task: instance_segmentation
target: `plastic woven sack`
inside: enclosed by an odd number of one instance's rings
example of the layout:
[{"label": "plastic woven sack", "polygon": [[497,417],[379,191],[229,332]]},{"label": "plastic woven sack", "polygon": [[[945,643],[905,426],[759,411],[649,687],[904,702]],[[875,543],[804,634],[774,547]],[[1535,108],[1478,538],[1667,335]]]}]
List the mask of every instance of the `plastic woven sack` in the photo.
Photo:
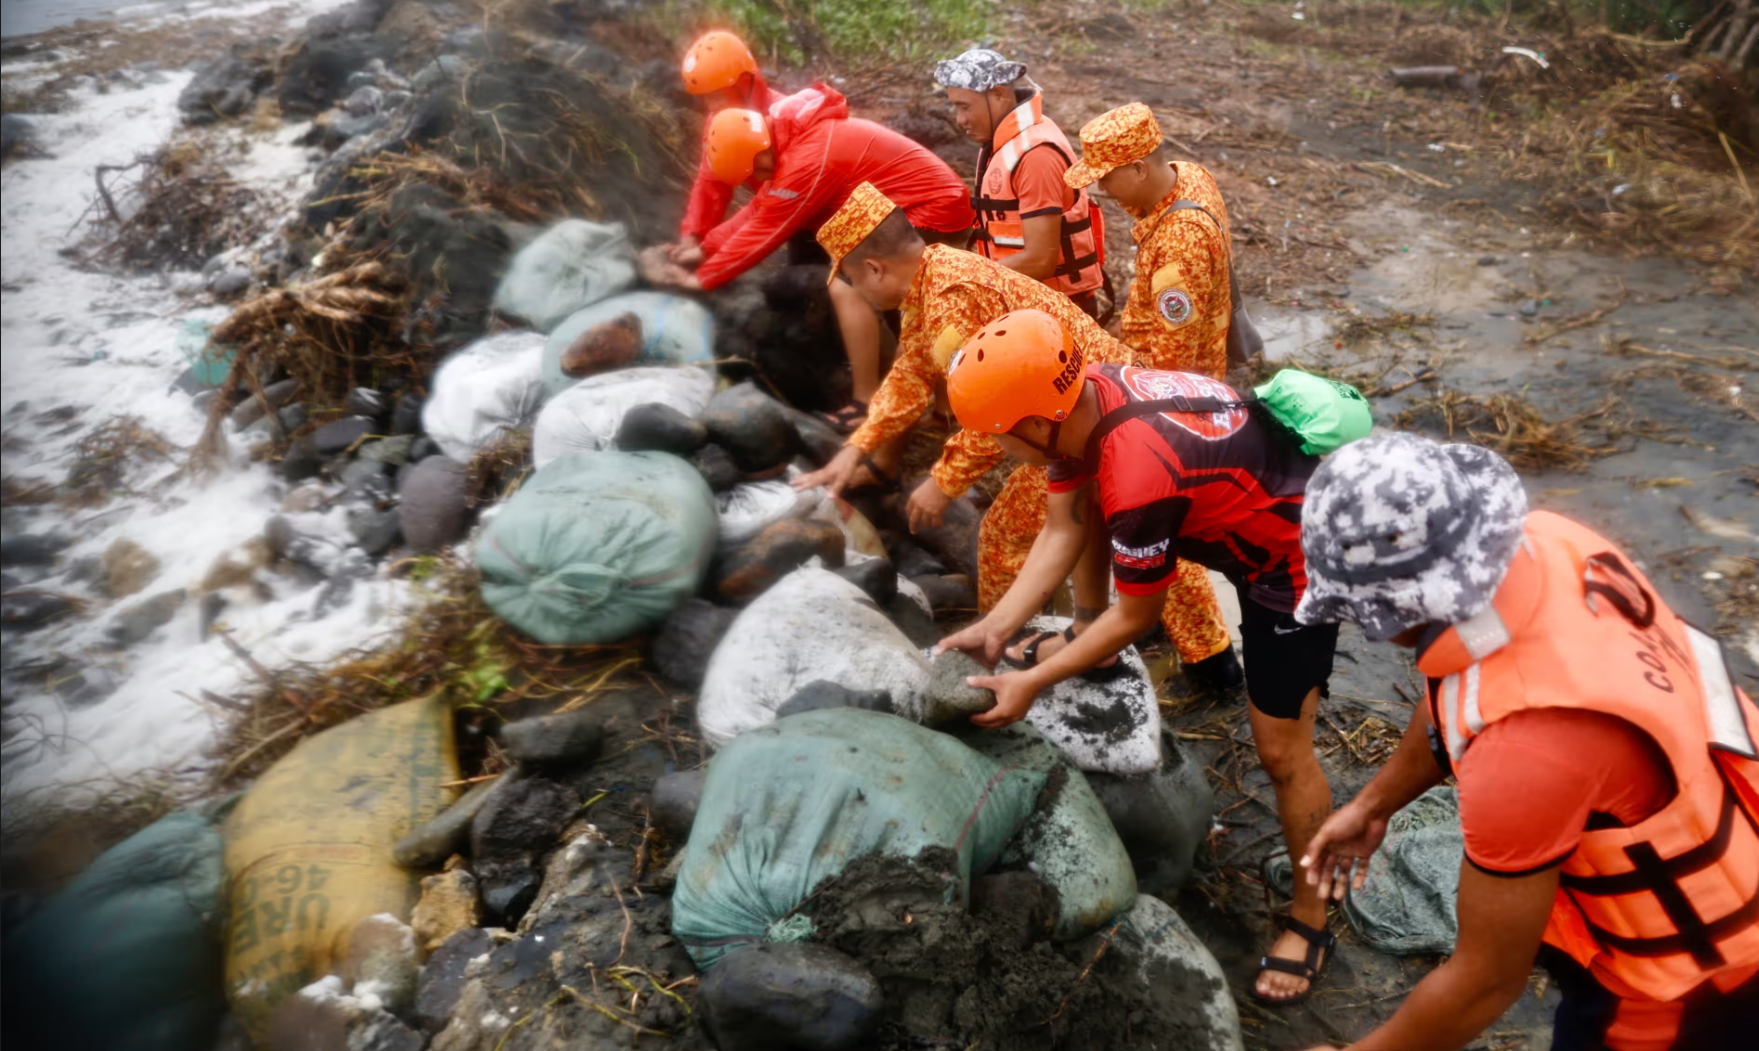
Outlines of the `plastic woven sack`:
[{"label": "plastic woven sack", "polygon": [[653,291],[637,291],[611,297],[571,314],[554,329],[546,343],[543,361],[544,382],[551,395],[559,394],[582,380],[562,373],[562,354],[586,331],[630,312],[640,321],[642,339],[636,360],[640,365],[684,365],[709,363],[713,358],[715,328],[714,316],[701,302],[689,297]]},{"label": "plastic woven sack", "polygon": [[603,451],[569,454],[545,465],[526,481],[483,531],[474,548],[485,602],[507,623],[545,644],[582,645],[615,642],[657,627],[675,606],[697,591],[717,545],[713,493],[691,465],[665,453]]},{"label": "plastic woven sack", "polygon": [[532,332],[508,332],[478,340],[443,360],[432,378],[432,392],[421,413],[424,430],[448,457],[467,464],[477,452],[504,433],[531,426],[547,396],[541,380],[543,335]]},{"label": "plastic woven sack", "polygon": [[1351,385],[1293,369],[1285,369],[1278,372],[1268,384],[1255,388],[1256,396],[1274,416],[1302,439],[1302,451],[1310,455],[1322,455],[1367,435],[1373,427],[1372,415],[1366,398]]},{"label": "plastic woven sack", "polygon": [[220,833],[209,818],[195,813],[177,813],[162,819],[109,850],[38,911],[7,934],[4,969],[6,1033],[22,1047],[104,1048],[113,1051],[174,1051],[213,1046],[225,1004],[221,984],[223,956],[219,927],[224,871]]},{"label": "plastic woven sack", "polygon": [[538,416],[533,429],[533,464],[540,469],[557,458],[572,452],[610,450],[624,416],[634,407],[648,403],[664,404],[694,418],[705,408],[713,394],[714,378],[708,370],[696,366],[629,368],[602,374],[577,382],[552,399]]},{"label": "plastic woven sack", "polygon": [[1195,999],[1200,1003],[1207,1031],[1201,1035],[1186,1032],[1181,1048],[1190,1051],[1242,1051],[1243,1041],[1237,1010],[1225,973],[1217,960],[1172,906],[1157,898],[1145,894],[1139,896],[1131,909],[1117,918],[1117,929],[1110,938],[1109,953],[1132,964],[1140,981],[1165,996],[1175,987],[1174,978],[1181,978],[1183,987],[1203,990]]},{"label": "plastic woven sack", "polygon": [[854,859],[871,855],[913,857],[926,847],[946,847],[958,855],[958,892],[967,893],[971,876],[985,872],[1033,810],[1046,777],[1040,772],[1007,768],[950,737],[887,714],[851,709],[804,712],[742,735],[716,755],[710,766],[673,899],[673,931],[701,968],[711,967],[728,951],[758,940],[799,940],[810,935],[810,923],[792,912],[822,881],[839,875]]},{"label": "plastic woven sack", "polygon": [[635,280],[634,253],[622,224],[601,224],[572,218],[553,225],[514,255],[495,293],[493,305],[499,312],[525,320],[539,330],[547,333],[577,311],[628,288]]}]

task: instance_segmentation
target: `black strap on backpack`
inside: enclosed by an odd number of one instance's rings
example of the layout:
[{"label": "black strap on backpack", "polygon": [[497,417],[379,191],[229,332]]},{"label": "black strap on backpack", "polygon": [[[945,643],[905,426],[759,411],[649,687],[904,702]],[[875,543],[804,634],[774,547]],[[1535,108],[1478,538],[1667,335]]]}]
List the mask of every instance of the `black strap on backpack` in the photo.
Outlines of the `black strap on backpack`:
[{"label": "black strap on backpack", "polygon": [[1207,397],[1192,398],[1180,395],[1172,398],[1130,402],[1105,414],[1090,432],[1084,448],[1083,469],[1090,474],[1097,470],[1100,444],[1111,432],[1131,420],[1167,412],[1180,412],[1208,414],[1249,407],[1249,402]]}]

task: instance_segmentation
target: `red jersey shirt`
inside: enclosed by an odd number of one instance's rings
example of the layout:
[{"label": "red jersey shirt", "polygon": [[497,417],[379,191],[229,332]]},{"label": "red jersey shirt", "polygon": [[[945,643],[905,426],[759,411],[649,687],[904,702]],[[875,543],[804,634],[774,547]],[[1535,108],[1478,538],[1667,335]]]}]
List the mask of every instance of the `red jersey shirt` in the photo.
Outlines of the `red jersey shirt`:
[{"label": "red jersey shirt", "polygon": [[[1307,583],[1298,529],[1306,483],[1319,461],[1267,429],[1244,408],[1213,414],[1169,412],[1127,421],[1102,439],[1096,467],[1099,498],[1113,547],[1115,581],[1119,592],[1138,596],[1160,593],[1170,584],[1178,557],[1224,573],[1253,601],[1280,612],[1293,612]],[[1184,396],[1238,399],[1231,387],[1203,375],[1102,364],[1088,367],[1087,376],[1104,413],[1132,402]],[[1081,462],[1061,462],[1048,469],[1051,492],[1069,492],[1090,480]]]},{"label": "red jersey shirt", "polygon": [[917,228],[949,233],[969,229],[973,222],[968,191],[955,172],[926,148],[877,123],[849,117],[845,97],[826,85],[819,84],[776,102],[769,111],[775,174],[738,213],[708,233],[701,244],[706,258],[696,273],[704,289],[716,289],[756,265],[801,230],[816,230],[843,204],[856,185],[867,180],[898,205]]}]

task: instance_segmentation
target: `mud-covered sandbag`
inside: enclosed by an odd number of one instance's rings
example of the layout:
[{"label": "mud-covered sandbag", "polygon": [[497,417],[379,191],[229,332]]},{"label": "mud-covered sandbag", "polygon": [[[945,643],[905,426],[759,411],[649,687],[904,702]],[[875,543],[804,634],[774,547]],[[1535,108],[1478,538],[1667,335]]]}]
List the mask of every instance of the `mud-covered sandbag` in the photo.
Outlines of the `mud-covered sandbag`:
[{"label": "mud-covered sandbag", "polygon": [[879,854],[909,859],[928,847],[945,847],[957,854],[956,874],[962,896],[972,875],[986,871],[1032,811],[1045,781],[1042,772],[1006,768],[952,738],[890,715],[850,708],[801,713],[742,735],[713,758],[673,898],[673,931],[700,967],[709,968],[729,951],[760,941],[808,941],[813,925],[793,911],[822,881],[837,876],[855,859]]},{"label": "mud-covered sandbag", "polygon": [[417,876],[393,862],[393,847],[413,829],[437,815],[457,793],[440,786],[459,779],[450,709],[444,698],[434,696],[363,715],[304,740],[258,779],[231,814],[224,826],[229,915],[226,934],[225,989],[233,1013],[257,1041],[262,1039],[270,1012],[282,999],[330,972],[346,953],[348,936],[360,920],[383,912],[407,920],[417,896]]},{"label": "mud-covered sandbag", "polygon": [[1103,808],[1079,770],[1029,724],[1020,723],[1000,730],[971,733],[963,738],[970,747],[994,759],[1001,767],[1029,770],[1045,775],[1046,786],[1033,814],[1010,844],[999,862],[1008,868],[1029,867],[1043,883],[1056,890],[1057,915],[1052,925],[1052,939],[1062,941],[1087,935],[1132,906],[1138,894],[1132,861]]},{"label": "mud-covered sandbag", "polygon": [[695,593],[713,557],[716,542],[713,494],[688,462],[664,453],[575,452],[541,466],[491,520],[475,544],[475,561],[481,572],[483,599],[499,617],[526,634],[546,644],[585,645],[618,641],[657,627],[678,604]]},{"label": "mud-covered sandbag", "polygon": [[695,298],[654,291],[635,291],[611,297],[575,312],[555,326],[545,346],[543,361],[544,381],[551,395],[559,394],[585,377],[564,371],[564,358],[577,341],[595,328],[632,314],[638,334],[633,362],[646,366],[706,364],[713,359],[715,323],[713,314]]},{"label": "mud-covered sandbag", "polygon": [[513,256],[494,295],[493,307],[500,312],[525,321],[541,331],[549,332],[574,313],[626,289],[635,281],[634,250],[622,223],[601,224],[579,219],[567,219],[547,229]]},{"label": "mud-covered sandbag", "polygon": [[538,416],[533,431],[532,453],[534,465],[540,469],[561,456],[575,452],[611,449],[626,413],[638,406],[650,403],[666,405],[688,416],[696,417],[708,403],[714,388],[713,374],[701,367],[676,366],[631,368],[602,374],[575,383],[550,400]]},{"label": "mud-covered sandbag", "polygon": [[1089,772],[1087,778],[1131,856],[1143,894],[1175,895],[1191,873],[1197,848],[1206,840],[1215,812],[1214,794],[1200,763],[1170,736],[1162,735],[1163,764],[1157,769],[1143,774],[1123,775]]},{"label": "mud-covered sandbag", "polygon": [[[1159,768],[1162,759],[1160,705],[1145,664],[1133,646],[1124,648],[1119,658],[1128,671],[1106,681],[1093,682],[1076,675],[1040,693],[1025,719],[1070,758],[1080,770],[1122,774],[1145,773]],[[1027,623],[1027,632],[1062,631],[1070,624],[1069,618],[1040,616]]]},{"label": "mud-covered sandbag", "polygon": [[824,569],[806,567],[789,574],[757,598],[736,619],[709,662],[698,703],[698,718],[703,740],[712,747],[722,747],[738,735],[773,722],[776,711],[804,686],[822,679],[855,690],[885,690],[899,710],[914,713],[917,695],[928,679],[928,667],[919,650],[857,586]]},{"label": "mud-covered sandbag", "polygon": [[1188,1015],[1199,1004],[1207,1032],[1196,1033],[1188,1016],[1180,1030],[1190,1051],[1242,1051],[1243,1041],[1236,1007],[1223,971],[1216,958],[1172,907],[1158,898],[1142,893],[1130,910],[1119,917],[1116,931],[1111,933],[1108,954],[1128,962],[1140,982],[1161,1002],[1176,1005],[1181,1014]]},{"label": "mud-covered sandbag", "polygon": [[8,1045],[23,1048],[100,1048],[109,1051],[175,1051],[212,1046],[224,1008],[221,902],[225,873],[220,832],[208,815],[183,811],[164,818],[107,851],[44,906],[7,933],[4,956],[4,1025]]},{"label": "mud-covered sandbag", "polygon": [[508,332],[477,340],[445,359],[433,375],[431,395],[422,411],[422,424],[427,435],[450,457],[464,464],[503,433],[531,426],[547,397],[542,380],[543,335],[533,332]]}]

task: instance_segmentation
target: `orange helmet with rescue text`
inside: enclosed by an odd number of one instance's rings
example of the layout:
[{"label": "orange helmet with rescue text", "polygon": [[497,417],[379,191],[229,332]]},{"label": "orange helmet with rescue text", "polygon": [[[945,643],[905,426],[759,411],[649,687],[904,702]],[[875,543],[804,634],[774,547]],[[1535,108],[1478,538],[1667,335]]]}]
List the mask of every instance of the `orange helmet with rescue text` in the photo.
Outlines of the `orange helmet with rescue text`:
[{"label": "orange helmet with rescue text", "polygon": [[1085,379],[1085,362],[1072,337],[1051,314],[1031,309],[1008,312],[982,328],[954,355],[947,374],[948,397],[955,415],[964,429],[990,434],[1007,433],[1022,420],[1036,415],[1058,423],[1067,419],[1078,401]]},{"label": "orange helmet with rescue text", "polygon": [[757,155],[770,148],[772,139],[765,118],[756,111],[743,109],[724,109],[711,118],[706,141],[706,152],[710,170],[717,180],[735,186],[742,185],[752,176]]},{"label": "orange helmet with rescue text", "polygon": [[759,68],[749,48],[739,37],[730,32],[717,30],[705,34],[689,47],[682,64],[682,77],[686,90],[693,95],[704,95],[736,86],[741,75],[759,76]]}]

